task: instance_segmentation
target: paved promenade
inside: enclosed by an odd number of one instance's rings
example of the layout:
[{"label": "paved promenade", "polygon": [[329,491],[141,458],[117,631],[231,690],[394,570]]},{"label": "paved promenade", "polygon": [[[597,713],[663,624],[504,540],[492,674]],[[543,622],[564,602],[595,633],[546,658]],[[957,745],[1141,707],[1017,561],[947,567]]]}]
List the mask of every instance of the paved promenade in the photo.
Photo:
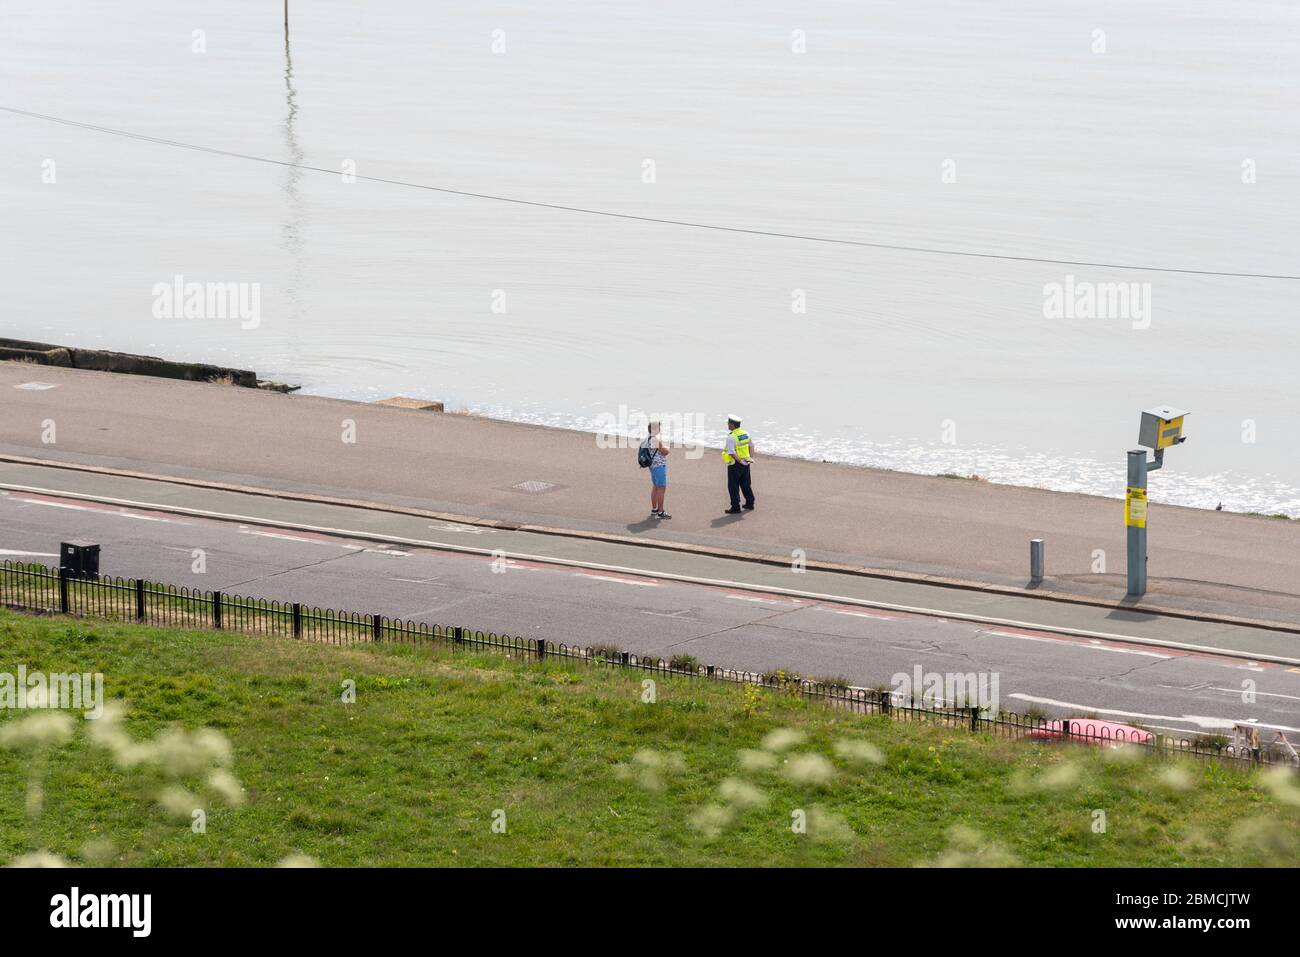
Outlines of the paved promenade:
[{"label": "paved promenade", "polygon": [[[758,511],[727,517],[724,473],[716,451],[695,459],[673,455],[668,503],[672,521],[648,523],[648,480],[631,450],[601,449],[589,434],[313,397],[0,362],[0,454],[445,513],[640,541],[788,560],[800,548],[810,561],[866,568],[881,574],[947,580],[985,588],[1025,589],[1029,538],[1046,539],[1049,579],[1037,593],[1106,603],[1123,600],[1125,544],[1121,502],[1102,498],[765,457],[760,430],[755,436],[760,452],[754,474]],[[1161,505],[1156,481],[1150,517],[1150,605],[1200,614],[1300,623],[1300,523]],[[1107,573],[1092,573],[1095,549],[1105,550]],[[345,420],[355,423],[355,443],[343,442]],[[55,442],[43,443],[47,420],[54,422]],[[50,389],[15,389],[30,381],[53,385]]]}]

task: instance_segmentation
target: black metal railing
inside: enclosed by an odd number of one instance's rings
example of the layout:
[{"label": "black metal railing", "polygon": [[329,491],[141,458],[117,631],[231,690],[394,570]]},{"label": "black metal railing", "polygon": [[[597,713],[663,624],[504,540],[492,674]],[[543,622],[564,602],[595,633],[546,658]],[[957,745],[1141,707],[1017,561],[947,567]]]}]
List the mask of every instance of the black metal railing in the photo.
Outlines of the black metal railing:
[{"label": "black metal railing", "polygon": [[572,660],[651,673],[755,685],[815,700],[856,713],[884,715],[893,719],[960,727],[1008,738],[1134,746],[1164,756],[1182,755],[1220,759],[1233,764],[1299,764],[1294,749],[1270,743],[1235,745],[1222,738],[1183,739],[1141,730],[1135,734],[1097,719],[1056,719],[906,698],[891,690],[854,687],[842,680],[826,681],[782,671],[759,673],[699,664],[692,659],[668,659],[625,652],[611,646],[586,647],[370,614],[336,610],[115,577],[77,577],[61,569],[6,560],[0,563],[0,605],[18,610],[143,623],[147,625],[227,630],[338,645],[361,643],[417,643],[494,652],[540,660]]}]

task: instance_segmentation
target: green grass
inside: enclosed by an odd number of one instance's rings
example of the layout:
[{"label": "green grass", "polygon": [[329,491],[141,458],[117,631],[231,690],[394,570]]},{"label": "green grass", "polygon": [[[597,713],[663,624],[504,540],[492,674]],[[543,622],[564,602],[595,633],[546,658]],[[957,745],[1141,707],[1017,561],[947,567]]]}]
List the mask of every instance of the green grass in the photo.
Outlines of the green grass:
[{"label": "green grass", "polygon": [[[1092,748],[1005,741],[965,731],[854,715],[784,693],[656,674],[655,703],[644,703],[643,675],[593,665],[525,662],[468,652],[393,646],[335,647],[276,638],[27,617],[0,610],[0,672],[102,671],[108,696],[129,702],[128,731],[142,739],[174,726],[218,728],[233,744],[232,770],[247,795],[241,807],[211,804],[204,835],[159,812],[155,779],[115,765],[107,752],[88,743],[80,718],[72,742],[49,754],[39,817],[24,810],[30,769],[22,752],[0,749],[0,862],[42,848],[67,859],[131,865],[268,865],[300,853],[328,865],[897,865],[1012,861],[1033,865],[1295,865],[1300,819],[1296,784],[1206,762],[1179,764],[1128,760]],[[805,739],[782,750],[763,750],[763,737],[781,728]],[[356,703],[339,701],[345,678],[356,682]],[[30,712],[0,711],[0,732]],[[792,832],[795,811],[805,812],[811,833]],[[1095,810],[1106,812],[1106,833],[1092,831]],[[491,828],[496,810],[505,811],[505,833]]]}]

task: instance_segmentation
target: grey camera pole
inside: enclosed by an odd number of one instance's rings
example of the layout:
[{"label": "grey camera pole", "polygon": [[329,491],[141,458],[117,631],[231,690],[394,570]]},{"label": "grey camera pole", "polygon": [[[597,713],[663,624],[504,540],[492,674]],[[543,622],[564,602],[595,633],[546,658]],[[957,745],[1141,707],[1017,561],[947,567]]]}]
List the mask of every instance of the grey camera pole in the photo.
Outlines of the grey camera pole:
[{"label": "grey camera pole", "polygon": [[1127,529],[1127,595],[1132,598],[1140,598],[1145,595],[1147,588],[1147,504],[1148,472],[1160,469],[1163,463],[1163,449],[1156,450],[1153,461],[1148,462],[1145,449],[1128,450],[1127,457],[1128,468],[1125,516]]}]

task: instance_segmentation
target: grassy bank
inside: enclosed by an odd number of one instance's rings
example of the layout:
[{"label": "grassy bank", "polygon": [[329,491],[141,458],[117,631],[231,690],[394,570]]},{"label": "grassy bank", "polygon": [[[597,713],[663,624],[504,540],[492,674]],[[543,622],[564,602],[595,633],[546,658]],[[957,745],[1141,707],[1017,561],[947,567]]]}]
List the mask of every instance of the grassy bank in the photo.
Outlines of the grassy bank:
[{"label": "grassy bank", "polygon": [[[106,696],[130,704],[121,728],[77,719],[66,743],[10,740],[0,751],[0,861],[42,849],[69,861],[137,865],[267,865],[301,854],[327,865],[694,865],[1008,863],[1066,865],[1244,865],[1296,863],[1300,792],[1293,779],[1229,770],[1211,762],[1155,764],[1089,748],[1012,743],[949,729],[850,715],[780,693],[682,678],[659,679],[650,704],[640,676],[586,666],[516,662],[498,657],[420,648],[338,648],[265,638],[24,617],[0,610],[0,672],[103,672]],[[208,771],[176,757],[185,741],[239,781],[195,778]],[[10,729],[49,712],[0,711],[0,742],[20,736]],[[231,743],[228,760],[215,738],[177,737],[174,727],[216,729]],[[206,809],[206,833],[193,833],[191,804]],[[343,704],[344,681],[355,681],[356,702]]]}]

